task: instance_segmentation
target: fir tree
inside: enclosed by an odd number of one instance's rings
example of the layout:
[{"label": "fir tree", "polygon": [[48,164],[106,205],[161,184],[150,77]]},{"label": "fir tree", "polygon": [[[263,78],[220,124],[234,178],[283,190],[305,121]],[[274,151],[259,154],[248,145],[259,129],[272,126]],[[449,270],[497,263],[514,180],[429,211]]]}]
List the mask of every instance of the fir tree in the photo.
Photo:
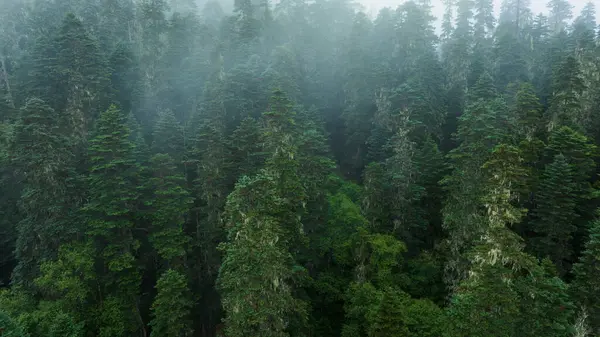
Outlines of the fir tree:
[{"label": "fir tree", "polygon": [[572,170],[564,156],[559,154],[555,157],[553,162],[545,167],[536,198],[538,207],[533,212],[534,219],[531,224],[533,231],[539,236],[532,239],[532,248],[538,257],[543,258],[549,257],[556,265],[562,276],[569,270],[569,262],[573,254],[573,236],[577,229],[574,222],[577,216],[575,207],[577,200],[575,193],[577,187],[574,181]]},{"label": "fir tree", "polygon": [[182,128],[171,110],[166,110],[159,113],[153,133],[152,151],[155,153],[167,154],[172,158],[177,165],[181,165],[184,151],[184,132]]},{"label": "fir tree", "polygon": [[589,237],[582,255],[577,263],[573,267],[573,273],[575,278],[571,286],[570,291],[577,304],[589,314],[589,323],[595,334],[600,330],[600,321],[598,320],[600,309],[598,302],[593,300],[598,294],[598,276],[600,272],[598,261],[598,252],[600,249],[600,222],[594,221],[591,225]]},{"label": "fir tree", "polygon": [[289,235],[285,229],[287,224],[277,214],[285,209],[286,202],[278,195],[277,178],[264,171],[253,178],[244,177],[237,183],[236,188],[228,198],[226,209],[228,233],[228,241],[221,246],[224,252],[224,259],[219,273],[218,284],[226,314],[225,323],[227,336],[245,336],[249,334],[265,336],[289,336],[286,328],[293,314],[303,315],[306,311],[304,304],[293,296],[290,282],[295,273],[292,256],[288,251]]},{"label": "fir tree", "polygon": [[15,126],[11,149],[14,164],[17,170],[24,178],[24,188],[22,192],[20,203],[24,216],[17,226],[18,233],[15,253],[19,263],[14,275],[14,281],[18,284],[23,282],[30,283],[37,275],[37,261],[54,258],[60,244],[71,239],[77,230],[69,220],[70,208],[75,206],[72,183],[68,175],[73,175],[74,157],[71,138],[66,133],[66,121],[53,109],[38,99],[29,99],[21,111],[19,120]]},{"label": "fir tree", "polygon": [[168,154],[157,154],[151,158],[150,163],[153,176],[149,182],[153,195],[147,203],[151,210],[152,228],[149,239],[160,257],[166,261],[167,266],[176,267],[182,264],[182,259],[186,254],[187,246],[190,240],[184,232],[183,226],[192,201],[188,191],[184,189],[185,177],[178,173],[173,161]]},{"label": "fir tree", "polygon": [[585,88],[581,75],[580,67],[576,59],[571,56],[566,56],[556,67],[553,73],[553,83],[552,87],[554,92],[549,110],[548,125],[548,130],[551,131],[558,126],[568,126],[577,130],[583,130],[585,121],[582,120],[581,104],[579,98]]},{"label": "fir tree", "polygon": [[64,19],[61,27],[56,37],[52,39],[43,38],[38,41],[37,51],[34,56],[33,81],[32,89],[35,95],[42,98],[53,108],[58,111],[65,111],[73,133],[79,141],[83,141],[100,111],[108,106],[107,98],[108,92],[108,75],[104,61],[95,41],[86,31],[81,21],[72,14],[68,14]]},{"label": "fir tree", "polygon": [[[102,276],[104,288],[109,296],[117,296],[118,300],[113,297],[104,304],[101,315],[110,315],[111,319],[120,320],[124,326],[136,329],[135,325],[131,323],[137,321],[133,315],[137,308],[136,304],[139,290],[140,275],[135,257],[141,244],[133,235],[138,194],[135,183],[138,170],[133,156],[135,147],[129,139],[129,130],[126,124],[126,117],[114,105],[101,115],[97,125],[95,137],[90,141],[88,153],[91,166],[87,182],[90,199],[83,209],[87,216],[86,234],[94,238],[99,248],[99,258],[106,271]],[[118,328],[105,321],[105,330],[101,330],[100,335],[114,334],[119,336],[126,332],[119,328],[118,335],[113,328]]]},{"label": "fir tree", "polygon": [[192,336],[191,324],[189,317],[191,309],[193,304],[190,298],[186,277],[182,274],[170,268],[162,274],[158,281],[156,286],[158,293],[152,305],[152,314],[153,318],[149,323],[152,328],[151,336],[180,337]]},{"label": "fir tree", "polygon": [[388,290],[383,292],[383,294],[379,304],[374,314],[373,322],[369,329],[368,335],[381,337],[386,336],[401,337],[410,335],[408,328],[405,325],[405,317],[406,295],[393,290]]}]

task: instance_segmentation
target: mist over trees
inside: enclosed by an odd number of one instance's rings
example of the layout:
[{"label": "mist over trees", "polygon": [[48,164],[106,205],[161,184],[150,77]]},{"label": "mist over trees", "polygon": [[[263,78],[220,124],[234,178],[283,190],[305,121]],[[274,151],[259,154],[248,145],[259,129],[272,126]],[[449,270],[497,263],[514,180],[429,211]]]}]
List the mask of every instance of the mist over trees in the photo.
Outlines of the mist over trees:
[{"label": "mist over trees", "polygon": [[18,337],[246,337],[384,337],[600,336],[600,183],[598,179],[600,132],[600,50],[593,2],[576,14],[567,0],[549,0],[549,16],[532,13],[528,0],[504,0],[498,18],[493,15],[493,0],[446,0],[439,35],[429,0],[409,0],[370,18],[353,0],[236,0],[232,3],[186,0],[12,0],[0,2],[0,335]]}]

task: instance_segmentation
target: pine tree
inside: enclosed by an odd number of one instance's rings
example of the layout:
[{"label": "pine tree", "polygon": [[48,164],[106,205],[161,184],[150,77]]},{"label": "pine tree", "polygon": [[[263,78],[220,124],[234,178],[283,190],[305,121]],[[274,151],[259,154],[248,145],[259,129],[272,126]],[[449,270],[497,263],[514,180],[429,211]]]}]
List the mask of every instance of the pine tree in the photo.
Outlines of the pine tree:
[{"label": "pine tree", "polygon": [[526,172],[522,166],[518,150],[513,147],[502,144],[495,148],[490,160],[483,165],[488,180],[486,184],[486,193],[482,200],[487,210],[487,216],[484,231],[479,242],[469,254],[472,266],[468,277],[460,285],[455,292],[448,312],[453,335],[487,336],[491,334],[503,336],[514,336],[519,325],[519,295],[509,281],[519,276],[521,272],[528,272],[535,268],[535,259],[523,252],[522,239],[508,227],[519,223],[525,214],[525,210],[514,206],[513,200],[523,186]]},{"label": "pine tree", "polygon": [[15,253],[18,262],[13,281],[18,284],[31,282],[37,276],[38,261],[55,257],[59,245],[72,238],[77,231],[69,221],[70,207],[76,206],[73,193],[72,180],[68,177],[73,175],[74,156],[71,139],[66,133],[66,121],[53,109],[38,99],[30,99],[21,110],[19,120],[14,128],[11,148],[13,163],[19,174],[23,176],[24,188],[21,195],[20,204],[24,217],[17,226],[18,233]]},{"label": "pine tree", "polygon": [[572,335],[572,323],[574,316],[574,307],[573,302],[569,295],[568,289],[568,285],[556,275],[556,271],[554,266],[548,259],[544,259],[539,266],[526,276],[522,277],[515,282],[515,289],[519,293],[520,299],[521,322],[518,326],[517,336],[568,336]]},{"label": "pine tree", "polygon": [[577,229],[574,222],[577,216],[576,209],[577,198],[575,193],[577,186],[573,178],[573,172],[565,156],[560,154],[555,156],[554,161],[545,168],[536,197],[537,207],[533,213],[534,218],[531,224],[533,230],[538,236],[532,239],[532,248],[538,257],[543,258],[549,257],[557,266],[560,275],[564,275],[569,269],[569,262],[572,258],[573,252],[573,236]]},{"label": "pine tree", "polygon": [[550,10],[550,18],[551,26],[554,32],[558,32],[566,28],[566,21],[572,18],[572,10],[573,6],[569,2],[565,0],[550,0],[547,5]]},{"label": "pine tree", "polygon": [[140,68],[136,56],[132,50],[132,46],[125,43],[119,43],[116,47],[115,51],[110,55],[109,63],[111,70],[111,84],[114,94],[114,99],[125,113],[132,113],[139,118],[142,96],[142,82]]},{"label": "pine tree", "polygon": [[520,314],[518,308],[519,298],[517,294],[504,279],[511,272],[501,265],[485,266],[477,280],[473,278],[461,284],[460,288],[454,294],[447,312],[450,327],[448,336],[461,336],[465,334],[476,337],[488,336],[492,334],[496,336],[516,336],[516,329],[519,322]]},{"label": "pine tree", "polygon": [[174,337],[184,337],[192,335],[191,324],[189,317],[193,303],[190,296],[185,275],[182,274],[170,268],[162,274],[158,281],[156,286],[158,293],[152,305],[152,314],[153,318],[149,324],[152,328],[151,337],[157,336]]},{"label": "pine tree", "polygon": [[[244,177],[239,180],[234,191],[228,198],[226,209],[228,233],[228,242],[222,245],[225,256],[219,275],[218,284],[223,300],[223,305],[227,314],[225,319],[227,334],[233,336],[256,334],[267,336],[288,336],[286,325],[297,320],[303,321],[307,313],[304,302],[293,297],[292,277],[303,272],[303,268],[295,265],[293,256],[289,253],[305,239],[300,218],[305,197],[297,173],[298,162],[294,155],[297,150],[294,125],[294,110],[290,102],[281,91],[276,90],[271,100],[270,110],[264,113],[264,148],[269,155],[265,169],[253,178]],[[252,272],[248,273],[250,265]]]},{"label": "pine tree", "polygon": [[456,25],[451,39],[448,43],[447,50],[447,55],[445,55],[445,61],[449,67],[448,73],[451,81],[458,88],[462,91],[467,87],[467,75],[470,68],[469,60],[473,45],[473,29],[472,25],[473,11],[473,0],[457,0]]},{"label": "pine tree", "polygon": [[581,72],[579,64],[575,58],[571,56],[567,56],[557,65],[553,75],[553,83],[552,87],[554,92],[549,110],[550,115],[548,118],[548,130],[551,131],[558,126],[568,126],[577,130],[584,130],[585,122],[583,119],[581,105],[579,98],[585,89],[584,83],[581,77]]},{"label": "pine tree", "polygon": [[139,3],[137,19],[138,23],[141,27],[140,34],[138,38],[141,43],[139,54],[144,90],[148,98],[143,106],[144,112],[144,118],[141,120],[148,120],[152,125],[155,119],[156,109],[165,109],[169,107],[160,106],[157,101],[160,84],[160,76],[159,67],[160,61],[165,52],[165,47],[164,35],[168,27],[166,16],[168,5],[166,0],[144,0]]},{"label": "pine tree", "polygon": [[[138,172],[134,157],[135,146],[129,139],[130,131],[126,125],[126,116],[113,105],[101,115],[97,124],[95,136],[90,142],[88,153],[91,166],[87,181],[89,200],[83,209],[87,216],[86,234],[94,238],[99,248],[99,259],[104,265],[105,275],[101,276],[104,288],[109,297],[101,310],[103,315],[108,315],[113,320],[121,320],[122,325],[130,329],[137,330],[136,318],[132,315],[137,311],[137,300],[141,276],[136,261],[136,254],[141,243],[133,236],[138,195],[136,184],[136,176]],[[99,335],[116,333],[117,326],[111,326],[106,320]],[[123,330],[119,328],[119,335],[124,334]]]},{"label": "pine tree", "polygon": [[37,51],[34,56],[34,67],[32,71],[32,90],[35,96],[42,98],[53,108],[57,111],[65,111],[73,134],[79,141],[83,141],[87,135],[91,125],[102,109],[108,106],[107,98],[108,94],[108,73],[102,56],[95,41],[86,31],[81,21],[72,14],[68,14],[64,19],[56,37],[51,39],[43,38],[37,43]]},{"label": "pine tree", "polygon": [[481,168],[489,158],[495,146],[508,138],[510,124],[502,122],[501,117],[507,116],[505,103],[497,99],[490,74],[484,73],[481,77],[476,87],[470,92],[469,105],[466,111],[460,118],[456,137],[461,144],[449,153],[450,164],[452,172],[442,180],[448,194],[443,210],[443,226],[449,233],[448,242],[451,256],[446,266],[446,281],[451,286],[456,286],[459,281],[465,278],[468,272],[468,260],[465,255],[480,236],[485,226],[484,210],[481,204],[481,200],[485,195],[485,176]]},{"label": "pine tree", "polygon": [[[6,124],[0,122],[0,220],[0,257],[0,270],[10,270],[13,266],[15,255],[15,246],[17,235],[17,229],[15,225],[20,221],[20,217],[18,203],[20,196],[20,186],[14,178],[15,173],[9,158],[10,139],[12,138],[12,125]],[[0,284],[9,284],[11,275],[7,272],[0,272]]]},{"label": "pine tree", "polygon": [[275,177],[278,191],[283,203],[287,205],[286,210],[280,214],[292,245],[299,244],[303,239],[303,225],[299,220],[304,212],[302,204],[306,201],[306,193],[301,183],[299,173],[299,163],[297,158],[299,137],[295,119],[296,112],[292,103],[282,91],[275,90],[271,99],[269,109],[263,115],[263,130],[262,137],[264,150],[268,155],[265,165],[265,170]]},{"label": "pine tree", "polygon": [[257,173],[260,168],[264,165],[265,159],[265,153],[262,152],[261,141],[260,124],[253,118],[245,118],[230,136],[228,141],[230,145],[233,171],[232,174],[233,179],[236,180],[243,175],[250,176]]},{"label": "pine tree", "polygon": [[517,126],[519,130],[519,139],[526,139],[530,141],[539,134],[539,126],[543,107],[535,93],[533,86],[528,83],[522,83],[519,88],[516,94],[516,100],[514,108],[518,121]]},{"label": "pine tree", "polygon": [[253,178],[242,177],[237,184],[236,188],[228,198],[226,209],[228,236],[228,241],[221,246],[224,252],[224,259],[221,267],[217,284],[221,293],[223,306],[226,314],[225,327],[228,336],[247,336],[248,334],[266,336],[290,336],[286,329],[291,316],[297,313],[304,316],[306,310],[303,303],[293,296],[290,282],[294,274],[292,257],[288,251],[291,235],[284,229],[288,226],[279,215],[285,208],[285,202],[278,194],[277,178],[264,171]]},{"label": "pine tree", "polygon": [[598,295],[598,289],[600,289],[598,285],[600,272],[598,260],[598,253],[600,250],[600,222],[596,220],[591,225],[589,237],[582,255],[577,263],[573,267],[573,273],[575,277],[570,288],[570,292],[579,307],[585,310],[589,315],[589,323],[593,330],[593,333],[600,331],[600,322],[599,318],[600,307],[595,299]]},{"label": "pine tree", "polygon": [[153,175],[149,182],[149,189],[153,191],[153,196],[147,203],[151,210],[152,228],[149,239],[160,257],[165,261],[167,266],[174,267],[181,266],[190,240],[184,232],[183,226],[192,201],[188,191],[184,189],[185,181],[184,175],[178,173],[173,161],[168,154],[157,154],[151,158],[150,162]]},{"label": "pine tree", "polygon": [[383,292],[383,294],[379,304],[374,314],[373,321],[368,333],[369,336],[374,336],[381,337],[385,336],[398,337],[409,336],[410,334],[405,322],[405,310],[404,306],[407,306],[406,294],[396,291],[390,289]]},{"label": "pine tree", "polygon": [[152,151],[157,154],[166,154],[170,156],[177,165],[181,165],[183,159],[184,147],[184,131],[170,109],[159,113],[153,133]]}]

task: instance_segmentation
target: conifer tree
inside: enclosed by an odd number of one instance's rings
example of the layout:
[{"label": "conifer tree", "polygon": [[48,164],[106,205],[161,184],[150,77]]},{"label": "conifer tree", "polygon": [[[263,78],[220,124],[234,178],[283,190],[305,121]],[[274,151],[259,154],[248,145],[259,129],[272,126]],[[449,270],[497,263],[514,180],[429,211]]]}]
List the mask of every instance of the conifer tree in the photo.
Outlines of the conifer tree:
[{"label": "conifer tree", "polygon": [[58,111],[65,111],[73,134],[79,141],[83,141],[100,111],[108,106],[108,75],[103,58],[94,39],[87,33],[83,23],[72,14],[67,14],[56,37],[52,38],[43,38],[38,41],[37,51],[34,56],[33,81],[32,88],[34,95],[43,99],[53,108]]},{"label": "conifer tree", "polygon": [[593,300],[598,296],[598,276],[600,272],[598,261],[598,252],[600,249],[600,222],[596,220],[591,223],[588,240],[585,245],[585,248],[578,262],[573,267],[573,273],[575,277],[571,286],[570,292],[580,309],[584,309],[589,315],[588,323],[596,334],[600,329],[600,322],[598,314],[600,312],[600,308],[597,301]]},{"label": "conifer tree", "polygon": [[219,274],[218,283],[226,316],[225,321],[226,333],[230,336],[245,336],[249,334],[265,336],[290,336],[286,329],[292,315],[296,313],[303,315],[306,311],[302,302],[293,296],[290,282],[294,274],[292,257],[289,252],[289,233],[285,230],[286,224],[278,213],[285,210],[285,201],[278,195],[277,178],[263,171],[253,178],[244,177],[237,183],[236,188],[228,198],[226,210],[227,224],[229,231],[227,243],[223,244],[224,258]]},{"label": "conifer tree", "polygon": [[495,148],[491,158],[483,167],[488,178],[485,195],[482,199],[487,209],[487,218],[484,225],[484,231],[479,242],[469,254],[472,263],[469,277],[464,280],[454,294],[449,312],[453,336],[466,333],[473,336],[485,336],[491,334],[503,336],[515,336],[520,314],[518,305],[519,295],[508,280],[518,276],[521,271],[526,272],[535,268],[535,259],[523,252],[522,239],[508,227],[521,221],[526,211],[512,205],[513,200],[519,189],[523,187],[526,172],[521,165],[521,161],[517,148],[501,144]]},{"label": "conifer tree", "polygon": [[577,186],[573,178],[573,172],[565,157],[560,154],[555,156],[554,161],[546,167],[541,180],[538,193],[536,197],[537,207],[533,214],[534,218],[531,224],[533,230],[538,236],[532,239],[532,248],[538,257],[543,258],[549,257],[555,263],[560,274],[564,275],[569,269],[569,262],[573,254],[573,236],[577,229],[574,222],[577,217],[575,206],[577,201],[575,193]]},{"label": "conifer tree", "polygon": [[529,336],[533,337],[542,335],[547,336],[568,336],[573,334],[572,324],[574,316],[574,307],[573,302],[568,291],[569,289],[567,284],[557,276],[554,265],[548,259],[544,259],[539,266],[533,269],[531,273],[515,281],[515,289],[519,293],[521,318],[518,327],[517,335]]},{"label": "conifer tree", "polygon": [[173,161],[168,154],[157,154],[151,158],[150,163],[153,176],[149,182],[153,195],[147,203],[151,210],[152,228],[149,239],[160,257],[166,262],[166,266],[173,267],[181,267],[190,239],[184,232],[183,226],[192,201],[188,191],[184,187],[185,179],[183,175],[178,173]]},{"label": "conifer tree", "polygon": [[411,335],[405,325],[405,312],[406,300],[402,295],[407,296],[405,294],[389,289],[391,290],[384,291],[382,297],[374,314],[373,322],[368,335],[373,336],[381,337],[385,336],[402,337]]},{"label": "conifer tree", "polygon": [[500,123],[500,116],[506,116],[506,107],[502,101],[496,98],[496,92],[489,74],[484,73],[470,94],[470,103],[464,115],[460,117],[458,129],[456,136],[460,143],[458,147],[450,152],[449,156],[452,173],[443,179],[448,195],[443,211],[444,227],[449,233],[448,243],[450,256],[446,268],[446,277],[449,285],[456,286],[459,281],[465,278],[468,272],[468,260],[465,256],[482,232],[485,222],[481,200],[484,196],[485,177],[481,168],[490,155],[495,146],[507,138],[508,128],[506,123]]},{"label": "conifer tree", "polygon": [[533,86],[528,83],[522,83],[519,88],[516,94],[516,100],[514,108],[515,114],[518,119],[517,125],[520,139],[525,139],[530,141],[539,134],[539,127],[543,107],[535,93]]},{"label": "conifer tree", "polygon": [[566,28],[566,21],[572,18],[572,10],[573,6],[569,2],[565,0],[551,0],[546,4],[550,11],[550,18],[551,26],[554,32],[558,32]]},{"label": "conifer tree", "polygon": [[175,116],[171,110],[165,110],[158,114],[158,118],[153,131],[152,151],[155,153],[168,154],[174,161],[177,165],[181,165],[183,159],[184,147],[184,131],[175,117]]},{"label": "conifer tree", "polygon": [[117,107],[113,105],[101,115],[96,128],[95,136],[90,142],[88,153],[91,166],[87,181],[89,200],[83,209],[87,216],[86,234],[94,238],[99,248],[99,262],[104,265],[105,274],[99,277],[105,280],[103,286],[108,297],[101,314],[102,320],[111,317],[128,328],[119,328],[104,321],[106,331],[101,330],[100,335],[113,334],[119,336],[127,333],[123,329],[138,329],[135,323],[140,321],[133,315],[138,312],[137,301],[141,277],[136,260],[136,255],[141,243],[133,235],[138,195],[135,181],[138,170],[134,157],[135,146],[129,139],[130,131],[126,125],[126,118]]},{"label": "conifer tree", "polygon": [[[143,92],[142,91],[142,81],[140,69],[136,55],[133,51],[131,46],[123,42],[118,44],[109,59],[109,63],[111,70],[111,84],[114,94],[114,99],[125,113],[132,113],[136,116],[139,117]],[[132,134],[136,133],[132,129]]]},{"label": "conifer tree", "polygon": [[17,226],[18,233],[15,253],[18,262],[13,281],[18,284],[32,282],[37,275],[36,261],[54,258],[60,244],[70,239],[77,231],[69,221],[69,208],[74,206],[72,185],[68,175],[73,175],[74,157],[71,138],[66,133],[67,122],[53,109],[40,100],[34,98],[29,100],[21,110],[19,120],[15,126],[11,149],[14,164],[17,170],[24,178],[24,189],[22,193],[20,203],[24,216]]},{"label": "conifer tree", "polygon": [[158,293],[152,305],[152,312],[153,318],[149,324],[152,328],[150,336],[181,337],[192,336],[191,323],[189,319],[190,313],[193,303],[190,297],[190,293],[187,286],[186,276],[172,269],[169,269],[161,275],[156,286]]},{"label": "conifer tree", "polygon": [[557,65],[553,75],[553,83],[552,87],[554,92],[549,111],[548,124],[548,128],[551,132],[557,126],[568,126],[578,131],[583,130],[586,121],[582,120],[582,116],[581,103],[579,98],[585,89],[584,83],[581,77],[581,72],[580,67],[576,59],[571,56],[567,56]]},{"label": "conifer tree", "polygon": [[257,173],[260,168],[264,165],[265,159],[265,154],[262,150],[261,143],[261,135],[260,126],[256,119],[249,117],[242,120],[240,124],[232,133],[228,140],[232,161],[232,178],[234,181],[243,175],[250,176]]},{"label": "conifer tree", "polygon": [[293,107],[282,91],[276,90],[271,100],[270,110],[264,113],[264,148],[269,155],[265,169],[253,178],[244,177],[239,180],[234,191],[229,195],[226,207],[228,240],[221,248],[225,255],[219,274],[218,283],[226,313],[225,323],[227,334],[231,336],[244,336],[248,334],[258,334],[266,336],[288,336],[287,326],[291,321],[304,320],[307,313],[305,303],[294,297],[292,279],[295,275],[303,272],[303,268],[295,265],[290,251],[303,241],[304,234],[300,220],[302,205],[305,199],[304,192],[299,182],[297,172],[298,163],[294,156],[297,148],[295,136]]}]

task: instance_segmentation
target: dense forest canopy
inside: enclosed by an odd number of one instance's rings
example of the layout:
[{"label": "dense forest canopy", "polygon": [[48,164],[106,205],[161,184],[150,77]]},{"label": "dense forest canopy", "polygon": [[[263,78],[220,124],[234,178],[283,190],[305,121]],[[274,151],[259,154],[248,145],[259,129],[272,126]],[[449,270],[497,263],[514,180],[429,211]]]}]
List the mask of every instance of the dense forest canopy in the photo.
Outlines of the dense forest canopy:
[{"label": "dense forest canopy", "polygon": [[213,1],[175,0],[0,0],[0,335],[15,337],[380,337],[600,336],[600,151],[600,46],[593,2],[576,14],[567,0],[549,0],[548,15],[532,13],[529,0],[504,0],[496,17],[493,0],[446,0],[443,18],[434,18],[430,0],[398,1],[398,8],[384,8],[373,18],[351,0],[235,0],[225,6]]}]

